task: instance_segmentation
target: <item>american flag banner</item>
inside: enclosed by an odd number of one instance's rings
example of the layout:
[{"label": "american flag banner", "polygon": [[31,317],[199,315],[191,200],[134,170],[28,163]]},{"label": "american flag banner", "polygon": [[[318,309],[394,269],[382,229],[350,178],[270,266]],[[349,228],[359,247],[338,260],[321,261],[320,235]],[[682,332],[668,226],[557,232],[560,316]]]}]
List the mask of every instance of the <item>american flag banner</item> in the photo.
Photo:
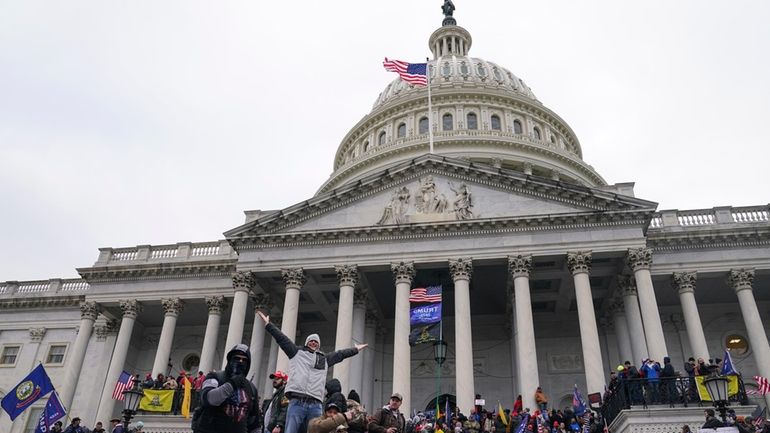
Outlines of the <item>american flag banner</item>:
[{"label": "american flag banner", "polygon": [[442,302],[442,286],[430,286],[426,288],[415,288],[411,290],[410,295],[409,301],[413,303],[425,303]]},{"label": "american flag banner", "polygon": [[383,65],[387,71],[396,72],[402,80],[412,85],[427,86],[427,63],[412,63],[396,60],[390,60],[385,58]]},{"label": "american flag banner", "polygon": [[128,373],[122,370],[120,377],[119,377],[113,392],[112,397],[115,400],[123,401],[124,397],[123,392],[131,388],[132,376]]},{"label": "american flag banner", "polygon": [[753,422],[754,426],[758,429],[762,428],[762,427],[765,422],[766,408],[763,408],[760,413],[756,416],[753,418],[755,418]]},{"label": "american flag banner", "polygon": [[761,376],[755,376],[753,377],[757,384],[757,390],[747,390],[746,393],[752,395],[765,395],[770,393],[770,382],[768,379]]}]

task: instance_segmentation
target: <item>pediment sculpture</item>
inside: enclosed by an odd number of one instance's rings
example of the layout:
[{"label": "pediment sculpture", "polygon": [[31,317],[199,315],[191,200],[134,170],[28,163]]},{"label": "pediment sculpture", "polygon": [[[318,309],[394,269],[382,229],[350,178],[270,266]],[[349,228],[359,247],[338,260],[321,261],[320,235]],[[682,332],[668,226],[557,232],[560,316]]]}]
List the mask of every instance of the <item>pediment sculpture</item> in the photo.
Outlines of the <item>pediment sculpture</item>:
[{"label": "pediment sculpture", "polygon": [[452,182],[448,182],[448,189],[454,194],[454,198],[450,202],[444,193],[439,191],[433,177],[429,175],[419,180],[419,184],[413,194],[405,185],[394,190],[389,200],[377,225],[410,223],[432,221],[466,220],[474,218],[472,195],[469,187],[464,181],[455,186]]}]

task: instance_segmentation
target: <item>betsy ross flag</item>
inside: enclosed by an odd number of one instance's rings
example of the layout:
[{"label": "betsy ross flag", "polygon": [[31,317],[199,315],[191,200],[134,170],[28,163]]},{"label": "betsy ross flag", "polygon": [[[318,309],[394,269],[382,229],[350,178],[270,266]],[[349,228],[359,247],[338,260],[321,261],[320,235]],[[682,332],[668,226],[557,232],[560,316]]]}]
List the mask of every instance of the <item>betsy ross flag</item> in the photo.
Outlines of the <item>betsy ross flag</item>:
[{"label": "betsy ross flag", "polygon": [[132,376],[128,373],[123,370],[117,382],[113,392],[112,397],[115,400],[123,401],[124,397],[123,392],[131,388]]},{"label": "betsy ross flag", "polygon": [[396,60],[390,60],[385,58],[383,65],[386,70],[389,71],[398,73],[401,79],[412,85],[427,86],[427,63],[412,63]]},{"label": "betsy ross flag", "polygon": [[426,288],[415,288],[410,291],[410,296],[409,301],[413,303],[425,303],[442,302],[442,286],[430,286]]}]

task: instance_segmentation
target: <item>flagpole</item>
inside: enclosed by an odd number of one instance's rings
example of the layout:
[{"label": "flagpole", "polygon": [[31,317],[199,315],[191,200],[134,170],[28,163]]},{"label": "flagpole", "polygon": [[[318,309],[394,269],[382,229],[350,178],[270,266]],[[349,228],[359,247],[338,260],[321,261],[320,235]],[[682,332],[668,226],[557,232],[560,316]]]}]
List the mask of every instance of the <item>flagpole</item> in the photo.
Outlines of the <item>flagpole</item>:
[{"label": "flagpole", "polygon": [[432,154],[434,153],[433,132],[432,124],[433,124],[432,108],[432,104],[430,80],[430,71],[429,58],[426,58],[426,73],[428,92],[428,99],[429,121],[429,153]]}]

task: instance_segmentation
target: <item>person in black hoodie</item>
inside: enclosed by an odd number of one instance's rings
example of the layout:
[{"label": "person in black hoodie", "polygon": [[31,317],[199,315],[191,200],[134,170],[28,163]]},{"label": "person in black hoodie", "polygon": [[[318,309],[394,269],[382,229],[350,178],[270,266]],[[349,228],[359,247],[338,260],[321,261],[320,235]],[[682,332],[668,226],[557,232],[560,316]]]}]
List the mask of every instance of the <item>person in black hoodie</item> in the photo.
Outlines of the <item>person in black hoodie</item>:
[{"label": "person in black hoodie", "polygon": [[706,421],[701,428],[705,429],[710,428],[716,429],[717,428],[724,427],[724,424],[715,417],[715,413],[713,409],[706,409],[704,413],[706,417]]},{"label": "person in black hoodie", "polygon": [[660,377],[661,377],[664,395],[664,399],[673,407],[674,403],[678,402],[678,397],[676,379],[677,375],[671,362],[670,357],[664,357],[664,366],[661,372]]}]

